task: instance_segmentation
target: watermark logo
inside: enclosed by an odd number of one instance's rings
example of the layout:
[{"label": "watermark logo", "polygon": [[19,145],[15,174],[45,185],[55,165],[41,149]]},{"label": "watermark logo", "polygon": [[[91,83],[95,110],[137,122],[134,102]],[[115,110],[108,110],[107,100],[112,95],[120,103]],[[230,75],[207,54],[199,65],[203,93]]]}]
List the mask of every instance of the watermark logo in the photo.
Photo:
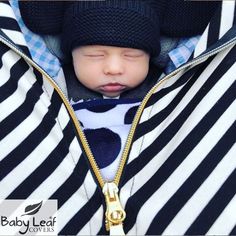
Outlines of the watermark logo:
[{"label": "watermark logo", "polygon": [[0,202],[0,235],[57,235],[57,201],[55,200],[4,200]]},{"label": "watermark logo", "polygon": [[32,215],[36,214],[39,210],[41,208],[42,204],[43,201],[40,202],[40,203],[27,206],[25,209],[25,214],[24,214],[21,216],[28,215]]}]

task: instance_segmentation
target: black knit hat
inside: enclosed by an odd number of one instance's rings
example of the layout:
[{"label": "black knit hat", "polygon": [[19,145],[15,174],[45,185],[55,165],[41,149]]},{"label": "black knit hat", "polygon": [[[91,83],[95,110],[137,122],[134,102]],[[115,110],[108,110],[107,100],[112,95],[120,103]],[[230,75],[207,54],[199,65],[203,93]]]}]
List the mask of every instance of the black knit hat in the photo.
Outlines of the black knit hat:
[{"label": "black knit hat", "polygon": [[[199,34],[204,30],[215,11],[217,7],[221,5],[221,1],[201,1],[179,0],[142,0],[153,8],[159,16],[159,20],[161,31],[164,34],[171,37],[187,37]],[[25,23],[29,29],[36,33],[43,34],[57,34],[61,32],[63,21],[63,16],[69,6],[79,1],[98,2],[105,1],[107,0],[95,0],[59,1],[39,1],[31,0],[25,1],[19,1],[19,5],[22,17]],[[119,0],[125,2],[128,0]]]},{"label": "black knit hat", "polygon": [[[119,39],[119,35],[123,37],[125,29],[131,39],[124,38],[131,44],[134,43],[135,36],[139,36],[144,35],[142,46],[147,43],[148,37],[157,37],[157,41],[150,40],[146,46],[148,51],[151,47],[155,48],[158,55],[159,47],[159,24],[161,33],[170,37],[189,37],[202,33],[217,8],[221,3],[221,1],[203,1],[169,0],[108,0],[93,0],[61,1],[38,1],[30,0],[28,1],[19,1],[19,5],[22,17],[27,27],[34,32],[40,34],[57,34],[61,33],[63,23],[65,20],[63,37],[65,43],[63,47],[65,51],[69,51],[71,46],[76,46],[72,40],[70,33],[77,34],[83,38],[82,32],[86,33],[92,39],[94,35],[89,35],[89,30],[97,35],[104,33],[104,37],[108,35],[109,31],[113,30],[111,41],[118,44]],[[151,6],[159,16],[156,20],[154,15],[144,3]],[[145,33],[152,28],[153,32],[153,36]],[[137,32],[132,29],[131,24],[136,25]],[[111,17],[112,20],[105,19],[107,16]],[[109,2],[111,8],[105,6]],[[119,26],[111,28],[112,24]],[[80,16],[75,14],[80,12]],[[148,21],[153,23],[148,25]],[[114,17],[111,12],[114,11]],[[139,19],[138,15],[143,17]],[[101,8],[103,3],[104,9]],[[73,22],[74,18],[77,21]],[[63,18],[65,13],[65,19]],[[139,23],[143,20],[143,23]],[[124,26],[123,30],[121,26]],[[110,24],[105,23],[106,21]]]},{"label": "black knit hat", "polygon": [[70,6],[65,13],[62,37],[62,50],[66,55],[71,54],[71,51],[75,48],[84,45],[102,45],[126,47],[141,49],[156,57],[160,53],[159,33],[160,29],[158,16],[152,8],[142,0],[107,0],[105,1],[77,1]]}]

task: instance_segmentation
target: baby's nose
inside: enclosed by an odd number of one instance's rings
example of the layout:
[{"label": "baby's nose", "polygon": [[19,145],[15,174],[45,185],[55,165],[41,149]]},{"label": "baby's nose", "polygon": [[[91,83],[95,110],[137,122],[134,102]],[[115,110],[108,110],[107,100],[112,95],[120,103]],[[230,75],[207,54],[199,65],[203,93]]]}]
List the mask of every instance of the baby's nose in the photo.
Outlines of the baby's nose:
[{"label": "baby's nose", "polygon": [[122,59],[117,56],[113,56],[115,57],[109,57],[105,63],[104,68],[104,73],[110,75],[108,74],[112,75],[116,75],[123,74],[124,72],[124,62],[123,64]]}]

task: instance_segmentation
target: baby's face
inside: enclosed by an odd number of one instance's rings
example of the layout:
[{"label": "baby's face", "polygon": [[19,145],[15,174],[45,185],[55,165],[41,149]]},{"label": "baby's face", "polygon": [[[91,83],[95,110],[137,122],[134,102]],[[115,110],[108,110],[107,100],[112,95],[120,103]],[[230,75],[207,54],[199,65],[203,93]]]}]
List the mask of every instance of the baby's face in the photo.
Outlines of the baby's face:
[{"label": "baby's face", "polygon": [[92,45],[94,46],[84,46],[77,48],[72,51],[73,62],[76,75],[79,80],[83,85],[92,90],[100,93],[108,97],[115,97],[119,96],[123,92],[133,88],[137,86],[144,81],[148,73],[149,67],[149,61],[150,57],[147,53],[141,50],[137,49],[108,46]]}]

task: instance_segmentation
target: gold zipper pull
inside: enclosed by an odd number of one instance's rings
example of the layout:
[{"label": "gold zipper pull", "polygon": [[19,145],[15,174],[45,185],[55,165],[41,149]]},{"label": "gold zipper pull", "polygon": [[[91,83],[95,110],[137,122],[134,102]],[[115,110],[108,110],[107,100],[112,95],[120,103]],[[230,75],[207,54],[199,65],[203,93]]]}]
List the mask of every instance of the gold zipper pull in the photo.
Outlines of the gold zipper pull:
[{"label": "gold zipper pull", "polygon": [[125,235],[124,233],[123,226],[123,222],[126,216],[126,214],[121,205],[118,194],[118,188],[115,183],[111,182],[107,183],[105,183],[105,184],[102,190],[103,190],[103,194],[105,195],[106,205],[107,208],[105,213],[106,221],[106,231],[110,231],[110,235]]}]

